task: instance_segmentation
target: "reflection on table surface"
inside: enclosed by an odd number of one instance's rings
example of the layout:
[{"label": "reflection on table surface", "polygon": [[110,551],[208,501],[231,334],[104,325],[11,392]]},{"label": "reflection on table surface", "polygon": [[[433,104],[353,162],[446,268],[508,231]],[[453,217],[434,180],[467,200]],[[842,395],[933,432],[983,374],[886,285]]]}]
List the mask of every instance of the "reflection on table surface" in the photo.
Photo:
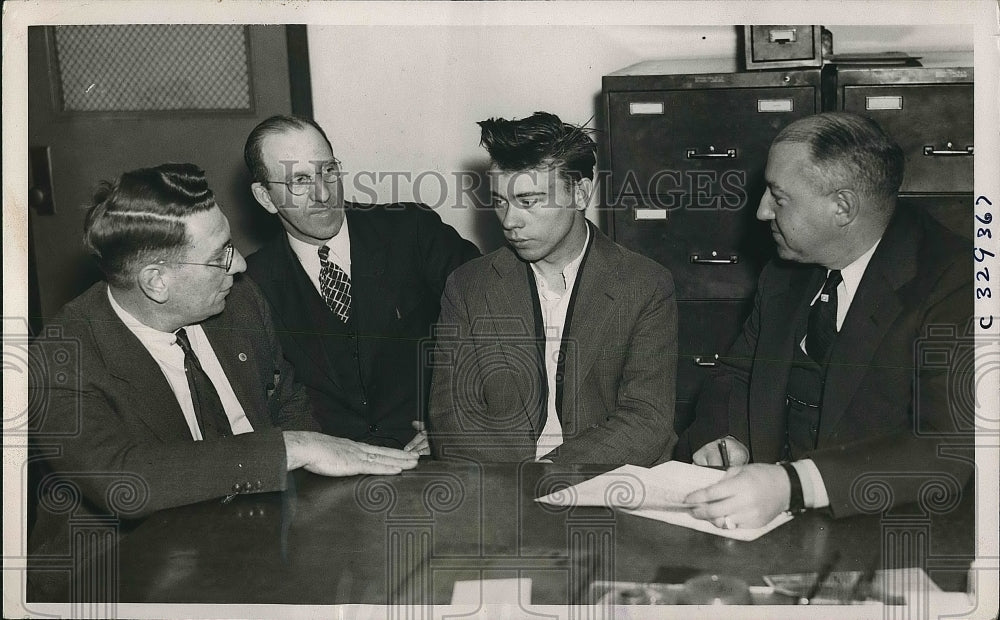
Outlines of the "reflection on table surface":
[{"label": "reflection on table surface", "polygon": [[888,513],[833,520],[818,512],[802,515],[753,542],[739,542],[603,508],[547,506],[532,499],[612,469],[608,466],[560,466],[548,464],[485,464],[425,461],[414,470],[392,477],[324,478],[300,471],[290,474],[287,492],[241,496],[230,502],[212,501],[155,513],[119,543],[121,602],[339,604],[449,604],[456,580],[531,578],[533,604],[587,603],[592,581],[612,581],[680,583],[703,572],[737,577],[752,586],[763,586],[763,575],[812,572],[835,550],[839,552],[838,571],[863,571],[874,561],[887,568],[920,566],[945,590],[963,590],[974,549],[975,526],[971,490],[952,506],[910,506]]}]

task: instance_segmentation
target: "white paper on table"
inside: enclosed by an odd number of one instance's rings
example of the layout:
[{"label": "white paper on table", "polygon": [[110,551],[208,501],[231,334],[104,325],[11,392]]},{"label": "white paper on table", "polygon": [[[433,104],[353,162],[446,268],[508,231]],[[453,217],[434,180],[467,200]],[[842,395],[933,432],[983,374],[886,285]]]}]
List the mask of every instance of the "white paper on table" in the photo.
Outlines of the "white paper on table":
[{"label": "white paper on table", "polygon": [[508,578],[504,579],[488,579],[465,581],[458,581],[454,582],[451,605],[471,605],[475,606],[503,604],[512,605],[516,604],[530,605],[532,580],[528,578]]},{"label": "white paper on table", "polygon": [[755,539],[790,520],[792,515],[782,513],[763,527],[750,529],[745,528],[725,529],[716,527],[710,522],[692,517],[687,510],[691,507],[682,501],[689,493],[715,483],[723,477],[723,471],[675,461],[671,461],[651,468],[626,465],[573,486],[565,488],[535,500],[539,502],[560,506],[597,506],[619,508],[637,516],[661,521],[733,539],[748,541]]}]

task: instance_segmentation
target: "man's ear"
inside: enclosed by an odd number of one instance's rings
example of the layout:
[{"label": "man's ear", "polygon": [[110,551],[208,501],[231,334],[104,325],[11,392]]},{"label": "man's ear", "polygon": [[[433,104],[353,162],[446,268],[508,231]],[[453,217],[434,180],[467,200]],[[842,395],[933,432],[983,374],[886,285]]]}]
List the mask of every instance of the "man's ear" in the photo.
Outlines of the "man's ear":
[{"label": "man's ear", "polygon": [[165,303],[169,298],[169,276],[164,265],[155,263],[144,266],[139,272],[137,276],[137,282],[140,289],[146,297],[158,303]]},{"label": "man's ear", "polygon": [[270,213],[277,215],[278,211],[272,200],[268,191],[261,182],[255,182],[251,185],[251,189],[254,196],[258,203]]},{"label": "man's ear", "polygon": [[580,211],[584,211],[590,205],[590,201],[593,193],[594,183],[592,179],[586,178],[582,178],[574,184],[573,192],[575,208]]},{"label": "man's ear", "polygon": [[846,226],[855,220],[860,213],[861,205],[860,196],[851,188],[837,190],[835,197],[836,204],[835,221],[839,226]]}]

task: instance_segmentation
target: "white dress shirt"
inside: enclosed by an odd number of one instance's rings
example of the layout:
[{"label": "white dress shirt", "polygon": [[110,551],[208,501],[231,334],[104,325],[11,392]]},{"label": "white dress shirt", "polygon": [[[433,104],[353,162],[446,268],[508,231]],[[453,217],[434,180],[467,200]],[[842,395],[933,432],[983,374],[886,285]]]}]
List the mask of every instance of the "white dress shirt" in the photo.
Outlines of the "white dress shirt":
[{"label": "white dress shirt", "polygon": [[542,314],[545,340],[544,360],[547,384],[546,422],[537,441],[536,448],[536,461],[563,443],[561,424],[556,409],[556,385],[555,378],[558,367],[557,359],[559,355],[567,311],[582,260],[590,240],[589,226],[587,226],[587,236],[580,254],[564,267],[562,274],[566,289],[561,293],[550,288],[541,272],[534,263],[529,264],[533,270]]},{"label": "white dress shirt", "polygon": [[[837,309],[836,328],[838,333],[842,327],[848,311],[869,263],[880,242],[880,238],[870,249],[850,264],[841,270],[842,281],[837,288]],[[792,463],[800,477],[803,490],[803,498],[805,506],[811,508],[817,508],[829,506],[829,498],[826,488],[819,471],[812,459],[803,459]],[[822,290],[822,284],[813,299],[811,305],[815,304]],[[806,352],[806,340],[804,337],[799,345]]]},{"label": "white dress shirt", "polygon": [[[304,242],[288,235],[288,240],[291,248],[317,291],[322,297],[322,292],[319,280],[321,266],[318,252],[319,246]],[[329,260],[341,268],[348,276],[352,278],[351,263],[351,246],[347,220],[345,216],[342,226],[336,235],[324,243],[330,248]]]},{"label": "white dress shirt", "polygon": [[[138,339],[158,364],[177,400],[194,441],[203,439],[198,423],[184,367],[184,353],[178,344],[174,333],[159,331],[140,322],[117,303],[109,287],[108,297],[113,310],[126,326]],[[235,394],[202,328],[198,324],[185,327],[191,346],[202,367],[217,391],[230,424],[233,434],[249,433],[254,430]]]}]

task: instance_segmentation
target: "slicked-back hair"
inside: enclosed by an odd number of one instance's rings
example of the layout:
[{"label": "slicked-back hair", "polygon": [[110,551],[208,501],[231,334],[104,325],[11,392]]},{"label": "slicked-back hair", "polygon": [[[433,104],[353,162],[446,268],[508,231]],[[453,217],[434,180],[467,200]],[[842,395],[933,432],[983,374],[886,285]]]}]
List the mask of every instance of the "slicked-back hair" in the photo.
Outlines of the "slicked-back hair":
[{"label": "slicked-back hair", "polygon": [[84,244],[97,261],[109,284],[128,290],[136,285],[136,275],[142,267],[158,260],[179,260],[183,258],[184,247],[188,242],[186,218],[196,213],[206,211],[216,206],[214,195],[208,186],[203,169],[188,163],[170,163],[151,168],[144,168],[124,173],[115,180],[102,182],[93,197],[93,204],[87,214],[84,227]]},{"label": "slicked-back hair", "polygon": [[882,205],[893,205],[904,175],[904,156],[901,148],[875,121],[859,115],[843,112],[829,112],[807,117],[794,122],[783,129],[774,140],[775,144],[782,142],[803,143],[809,148],[811,157],[826,192],[848,187],[853,187]]},{"label": "slicked-back hair", "polygon": [[263,143],[266,137],[296,130],[302,130],[310,127],[318,131],[332,152],[332,146],[324,130],[314,121],[304,117],[289,115],[275,115],[259,123],[250,133],[244,146],[244,159],[253,181],[267,185],[269,173],[263,154]]},{"label": "slicked-back hair", "polygon": [[477,123],[481,128],[481,144],[487,151],[494,166],[503,172],[516,172],[544,168],[555,169],[569,187],[584,178],[593,180],[596,161],[596,145],[585,128],[564,122],[556,115],[545,112],[536,112],[530,116],[519,120],[492,118]]}]

